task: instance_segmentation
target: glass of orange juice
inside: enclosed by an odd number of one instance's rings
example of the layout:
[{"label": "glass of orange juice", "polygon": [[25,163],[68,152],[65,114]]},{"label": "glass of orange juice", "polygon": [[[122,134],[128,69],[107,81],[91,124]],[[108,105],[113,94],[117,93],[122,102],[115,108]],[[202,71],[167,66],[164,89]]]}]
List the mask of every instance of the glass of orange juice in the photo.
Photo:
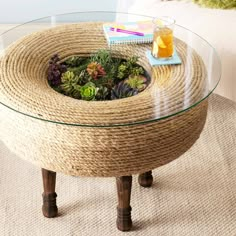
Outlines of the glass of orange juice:
[{"label": "glass of orange juice", "polygon": [[163,17],[156,18],[153,20],[154,26],[153,40],[152,49],[152,55],[156,58],[165,59],[169,59],[173,56],[174,50],[174,40],[173,33],[175,22],[175,20],[168,17],[163,16]]}]

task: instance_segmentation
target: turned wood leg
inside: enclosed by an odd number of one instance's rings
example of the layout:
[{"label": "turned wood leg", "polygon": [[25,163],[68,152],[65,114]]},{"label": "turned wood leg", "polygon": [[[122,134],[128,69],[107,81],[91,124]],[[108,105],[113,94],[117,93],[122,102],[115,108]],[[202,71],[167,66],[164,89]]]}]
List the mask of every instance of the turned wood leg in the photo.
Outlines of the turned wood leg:
[{"label": "turned wood leg", "polygon": [[49,218],[56,217],[58,213],[58,209],[56,203],[56,199],[57,195],[55,192],[56,176],[56,172],[54,172],[44,169],[42,169],[43,185],[44,189],[44,193],[42,194],[43,198],[43,202],[42,211],[44,216]]},{"label": "turned wood leg", "polygon": [[138,180],[139,184],[143,187],[151,187],[151,186],[153,182],[153,180],[152,171],[148,171],[148,172],[143,173],[139,175]]},{"label": "turned wood leg", "polygon": [[131,211],[130,201],[132,182],[132,176],[123,176],[121,177],[117,177],[116,179],[118,198],[117,215],[117,219],[116,224],[117,222],[117,228],[122,231],[128,231],[132,228]]}]

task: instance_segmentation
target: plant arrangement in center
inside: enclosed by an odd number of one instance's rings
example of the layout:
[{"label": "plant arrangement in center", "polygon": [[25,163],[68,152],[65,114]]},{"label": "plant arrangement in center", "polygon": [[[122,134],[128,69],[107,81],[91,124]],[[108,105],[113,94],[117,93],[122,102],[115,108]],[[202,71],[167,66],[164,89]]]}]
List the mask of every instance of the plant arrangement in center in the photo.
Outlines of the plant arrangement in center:
[{"label": "plant arrangement in center", "polygon": [[137,94],[145,89],[149,83],[150,79],[145,71],[141,66],[137,64],[138,58],[136,57],[131,57],[126,60],[112,57],[109,51],[105,50],[100,50],[95,54],[88,58],[76,56],[74,56],[62,62],[57,54],[52,57],[49,62],[48,75],[48,81],[51,87],[57,91],[72,98],[90,101],[96,101],[120,99],[132,96]]}]

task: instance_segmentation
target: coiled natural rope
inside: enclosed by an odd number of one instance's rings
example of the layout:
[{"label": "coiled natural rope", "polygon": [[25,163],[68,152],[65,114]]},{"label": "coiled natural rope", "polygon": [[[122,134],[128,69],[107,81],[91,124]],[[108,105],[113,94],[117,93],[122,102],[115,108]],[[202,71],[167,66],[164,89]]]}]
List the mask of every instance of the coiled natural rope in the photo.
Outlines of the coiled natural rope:
[{"label": "coiled natural rope", "polygon": [[[0,134],[3,141],[18,155],[44,168],[74,175],[97,176],[118,176],[139,173],[158,167],[175,159],[191,147],[199,136],[204,125],[207,112],[207,99],[189,110],[178,115],[162,120],[146,123],[144,121],[156,119],[173,114],[189,107],[202,99],[206,93],[206,71],[200,57],[192,50],[191,55],[192,63],[186,63],[186,45],[178,39],[176,45],[183,62],[181,66],[164,66],[152,68],[145,57],[145,51],[150,48],[150,44],[134,45],[123,45],[111,47],[113,55],[124,58],[133,55],[140,56],[139,63],[150,73],[152,78],[151,83],[145,91],[133,97],[114,101],[96,102],[81,101],[64,96],[51,89],[47,82],[46,75],[49,58],[57,52],[63,59],[73,55],[80,55],[87,56],[101,48],[108,48],[102,29],[102,23],[82,23],[62,26],[29,35],[18,41],[8,48],[1,60],[0,83],[0,97],[2,103],[29,116],[17,113],[6,107],[0,105]],[[51,121],[70,124],[66,125],[35,119],[28,116]],[[144,122],[144,124],[128,125],[136,122]],[[75,126],[71,124],[86,125],[90,127]],[[117,124],[126,126],[111,127]]]}]

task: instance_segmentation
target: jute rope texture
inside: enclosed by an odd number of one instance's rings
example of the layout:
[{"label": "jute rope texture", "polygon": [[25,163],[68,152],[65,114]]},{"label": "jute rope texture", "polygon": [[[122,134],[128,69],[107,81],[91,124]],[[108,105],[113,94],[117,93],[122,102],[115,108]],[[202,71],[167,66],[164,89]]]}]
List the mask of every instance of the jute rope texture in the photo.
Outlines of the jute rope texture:
[{"label": "jute rope texture", "polygon": [[[10,46],[1,59],[0,84],[1,102],[16,110],[37,118],[69,124],[77,124],[88,125],[88,127],[58,124],[32,118],[15,112],[4,106],[0,106],[0,137],[11,149],[21,157],[41,167],[71,175],[92,176],[120,176],[141,173],[156,168],[177,158],[191,147],[199,136],[203,128],[207,112],[207,99],[189,110],[172,117],[153,122],[128,126],[133,123],[167,116],[187,108],[201,99],[206,91],[206,71],[200,57],[192,50],[192,65],[186,64],[186,45],[178,39],[176,46],[183,63],[179,66],[164,66],[152,68],[145,57],[145,51],[150,48],[151,44],[111,46],[113,56],[125,58],[132,55],[139,56],[139,64],[143,66],[151,76],[151,83],[145,91],[133,97],[113,101],[97,102],[89,102],[73,99],[60,94],[51,89],[47,82],[46,74],[49,59],[53,54],[58,53],[62,59],[75,55],[88,56],[101,48],[108,48],[102,29],[102,23],[80,23],[61,26],[29,35]],[[111,127],[115,124],[126,124],[126,126]],[[106,125],[110,127],[93,127]],[[186,84],[186,77],[190,78]]]}]

